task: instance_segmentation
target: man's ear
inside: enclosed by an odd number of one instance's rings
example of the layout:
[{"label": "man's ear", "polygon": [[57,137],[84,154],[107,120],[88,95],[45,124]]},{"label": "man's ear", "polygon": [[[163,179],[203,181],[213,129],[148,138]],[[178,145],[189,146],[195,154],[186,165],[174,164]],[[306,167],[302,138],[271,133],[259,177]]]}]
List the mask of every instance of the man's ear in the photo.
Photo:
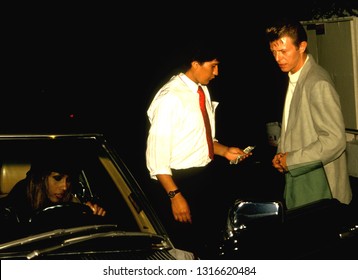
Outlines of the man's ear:
[{"label": "man's ear", "polygon": [[301,53],[305,52],[305,51],[307,47],[307,41],[303,41],[300,43],[299,50]]},{"label": "man's ear", "polygon": [[194,68],[194,69],[198,67],[199,66],[199,62],[197,61],[192,61],[191,64],[192,68]]}]

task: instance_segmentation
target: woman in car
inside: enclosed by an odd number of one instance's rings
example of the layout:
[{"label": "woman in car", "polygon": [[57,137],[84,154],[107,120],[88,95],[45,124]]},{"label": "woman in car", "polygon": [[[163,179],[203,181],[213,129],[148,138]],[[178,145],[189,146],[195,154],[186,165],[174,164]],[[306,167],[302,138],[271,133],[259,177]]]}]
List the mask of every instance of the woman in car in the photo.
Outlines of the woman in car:
[{"label": "woman in car", "polygon": [[[75,203],[83,203],[72,193],[73,184],[78,176],[78,169],[71,159],[59,153],[47,153],[47,155],[38,157],[31,165],[30,169],[27,173],[25,178],[17,183],[10,192],[6,198],[7,204],[16,214],[19,221],[29,221],[36,212],[51,206]],[[95,203],[88,201],[83,204],[88,206],[92,211],[94,215],[105,216],[106,212],[104,209]]]}]

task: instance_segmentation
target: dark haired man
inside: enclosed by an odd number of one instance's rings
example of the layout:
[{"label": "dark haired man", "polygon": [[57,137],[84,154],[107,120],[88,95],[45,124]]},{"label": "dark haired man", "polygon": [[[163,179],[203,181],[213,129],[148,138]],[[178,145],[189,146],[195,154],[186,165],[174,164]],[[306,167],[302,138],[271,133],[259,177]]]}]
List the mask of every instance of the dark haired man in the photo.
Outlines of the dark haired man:
[{"label": "dark haired man", "polygon": [[[252,153],[246,154],[239,148],[225,146],[215,139],[215,110],[218,103],[211,100],[207,84],[219,75],[219,58],[216,52],[211,49],[194,49],[188,56],[183,72],[173,76],[170,80],[159,89],[151,103],[147,112],[150,124],[149,134],[147,139],[146,162],[151,178],[157,181],[161,187],[154,190],[157,204],[162,206],[160,212],[169,232],[173,238],[177,247],[189,250],[196,251],[198,246],[208,236],[208,232],[214,232],[216,227],[219,232],[218,224],[215,224],[214,218],[220,210],[215,207],[215,194],[219,191],[210,185],[212,181],[210,177],[211,173],[209,164],[213,159],[214,154],[225,158],[229,161],[235,160],[242,154],[241,161]],[[209,123],[206,127],[203,114],[207,114]]]},{"label": "dark haired man", "polygon": [[266,28],[266,34],[273,57],[282,71],[288,73],[289,83],[287,90],[282,120],[282,127],[277,152],[272,161],[274,167],[285,175],[286,182],[284,195],[287,208],[297,207],[312,202],[327,198],[337,198],[341,203],[349,204],[352,198],[352,192],[350,186],[347,168],[345,127],[341,109],[339,96],[328,72],[316,63],[313,57],[307,50],[308,45],[306,31],[299,21],[292,19],[284,19],[278,21]]}]

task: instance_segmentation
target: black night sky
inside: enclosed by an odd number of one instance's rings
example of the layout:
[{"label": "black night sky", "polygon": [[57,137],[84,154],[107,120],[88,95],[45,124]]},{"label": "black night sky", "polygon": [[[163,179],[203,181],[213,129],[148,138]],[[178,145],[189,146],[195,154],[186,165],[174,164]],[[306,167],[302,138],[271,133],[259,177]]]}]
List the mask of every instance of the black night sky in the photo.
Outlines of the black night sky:
[{"label": "black night sky", "polygon": [[[271,99],[271,89],[275,92],[277,70],[267,50],[267,46],[262,37],[263,25],[270,14],[266,15],[260,11],[256,12],[248,7],[243,8],[253,16],[241,16],[245,12],[223,5],[202,7],[184,6],[175,10],[151,12],[155,7],[121,8],[88,6],[75,9],[60,7],[28,13],[24,10],[13,14],[4,29],[2,65],[3,69],[2,100],[8,105],[3,108],[1,115],[8,120],[2,129],[18,127],[25,115],[28,122],[24,128],[46,125],[52,120],[54,125],[60,124],[68,116],[74,113],[74,121],[79,122],[82,127],[106,129],[109,119],[113,128],[113,118],[118,122],[117,128],[125,126],[128,119],[143,121],[146,109],[157,88],[171,76],[180,63],[181,51],[202,38],[207,42],[218,44],[222,50],[222,58],[219,77],[210,84],[213,98],[222,103],[219,113],[230,112],[229,121],[233,123],[233,115],[240,119],[240,112],[252,112],[252,119],[273,111],[267,105],[267,101]],[[122,119],[126,120],[124,124],[120,123]]]}]

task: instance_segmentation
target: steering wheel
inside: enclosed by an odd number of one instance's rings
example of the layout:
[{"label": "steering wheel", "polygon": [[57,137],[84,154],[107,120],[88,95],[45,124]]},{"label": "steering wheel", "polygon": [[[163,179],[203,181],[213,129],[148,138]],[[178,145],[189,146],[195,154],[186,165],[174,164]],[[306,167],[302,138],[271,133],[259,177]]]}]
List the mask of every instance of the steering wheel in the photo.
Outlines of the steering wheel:
[{"label": "steering wheel", "polygon": [[79,226],[84,224],[88,224],[93,217],[94,217],[93,212],[90,207],[86,205],[81,203],[71,202],[66,203],[58,204],[41,209],[34,214],[29,220],[29,224],[30,223],[36,226],[47,227],[53,227],[57,228],[62,227]]}]

